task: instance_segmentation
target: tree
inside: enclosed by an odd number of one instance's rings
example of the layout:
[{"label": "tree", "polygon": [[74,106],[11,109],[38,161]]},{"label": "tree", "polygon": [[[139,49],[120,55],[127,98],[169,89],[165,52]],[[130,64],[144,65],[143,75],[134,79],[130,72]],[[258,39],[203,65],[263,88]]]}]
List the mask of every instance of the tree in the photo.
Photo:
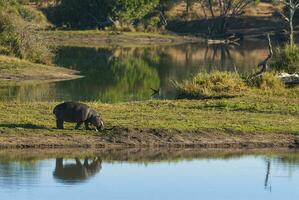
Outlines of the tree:
[{"label": "tree", "polygon": [[228,27],[229,23],[229,19],[243,14],[245,9],[246,8],[253,4],[256,0],[198,0],[198,1],[202,8],[205,15],[206,20],[209,22],[209,32],[210,36],[213,32],[221,33],[225,33]]},{"label": "tree", "polygon": [[60,0],[51,7],[46,8],[46,13],[48,17],[51,22],[58,26],[65,26],[69,28],[77,28],[82,29],[87,28],[87,29],[100,27],[103,22],[109,18],[115,20],[117,20],[121,23],[125,24],[129,24],[143,17],[154,10],[159,4],[160,0],[83,0]]},{"label": "tree", "polygon": [[134,20],[139,19],[143,17],[155,9],[159,4],[160,0],[114,0],[111,7],[112,7],[111,14],[120,21],[125,22],[131,22]]},{"label": "tree", "polygon": [[292,47],[294,44],[294,29],[293,22],[294,16],[296,12],[299,8],[299,0],[294,1],[292,0],[285,0],[284,3],[288,13],[288,16],[284,14],[285,13],[279,11],[280,14],[284,20],[288,23],[289,27],[289,42]]}]

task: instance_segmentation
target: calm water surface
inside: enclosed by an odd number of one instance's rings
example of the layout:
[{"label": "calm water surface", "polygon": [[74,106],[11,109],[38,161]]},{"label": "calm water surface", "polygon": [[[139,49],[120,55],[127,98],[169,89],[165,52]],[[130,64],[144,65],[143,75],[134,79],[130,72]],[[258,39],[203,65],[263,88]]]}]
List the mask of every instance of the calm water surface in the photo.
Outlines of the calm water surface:
[{"label": "calm water surface", "polygon": [[161,88],[161,94],[153,98],[170,99],[175,98],[175,93],[171,85],[172,80],[180,81],[189,78],[196,72],[217,70],[224,71],[236,71],[240,73],[247,73],[257,69],[256,65],[268,55],[267,44],[263,41],[254,40],[256,41],[245,42],[238,46],[233,46],[217,45],[207,46],[203,44],[188,44],[172,46],[137,47],[127,48],[120,47],[102,48],[66,47],[58,47],[56,56],[54,61],[57,65],[80,71],[85,78],[76,80],[42,84],[14,84],[4,86],[0,84],[0,100],[42,101],[50,101],[77,100],[88,101],[117,102],[141,100],[146,100],[151,99],[152,88],[156,89]]},{"label": "calm water surface", "polygon": [[18,157],[1,154],[0,163],[0,199],[26,200],[55,199],[75,200],[88,199],[126,199],[130,200],[151,199],[218,199],[237,200],[244,199],[278,200],[287,199],[298,199],[299,193],[299,154],[295,152],[290,153],[262,154],[236,154],[232,153],[219,155],[212,155],[208,153],[202,153],[196,156],[185,155],[159,158],[163,153],[156,152],[148,157],[139,156],[132,158],[128,155],[123,158],[114,158],[107,154],[104,158],[99,155],[93,155],[88,158],[73,158],[69,156],[59,156],[51,158],[36,158],[22,155]]}]

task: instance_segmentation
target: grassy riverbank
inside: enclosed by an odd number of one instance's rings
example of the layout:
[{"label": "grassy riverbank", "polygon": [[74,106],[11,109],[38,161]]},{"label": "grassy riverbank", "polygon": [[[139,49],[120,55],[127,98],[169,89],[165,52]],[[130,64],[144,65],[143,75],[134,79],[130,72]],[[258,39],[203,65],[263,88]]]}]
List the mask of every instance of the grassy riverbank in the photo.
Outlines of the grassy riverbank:
[{"label": "grassy riverbank", "polygon": [[87,103],[92,107],[101,112],[107,127],[116,126],[115,130],[97,134],[95,131],[73,130],[74,124],[67,124],[65,130],[55,130],[55,122],[52,110],[57,102],[38,102],[34,103],[0,102],[0,143],[2,147],[37,147],[49,146],[53,147],[76,146],[101,146],[118,145],[123,146],[174,145],[193,145],[217,147],[225,145],[238,147],[243,146],[289,146],[296,145],[299,140],[299,107],[298,90],[294,90],[277,95],[269,94],[253,94],[232,99],[210,100],[148,101],[144,102],[122,103],[117,104]]},{"label": "grassy riverbank", "polygon": [[203,42],[204,40],[196,37],[186,36],[181,36],[174,34],[144,33],[146,32],[131,32],[109,31],[88,30],[84,31],[49,31],[39,32],[39,35],[46,41],[54,45],[64,45],[87,46],[104,46],[108,45],[123,46],[129,47],[130,46],[159,45],[176,44],[191,42]]},{"label": "grassy riverbank", "polygon": [[0,80],[5,81],[9,80],[16,81],[48,81],[67,80],[76,78],[80,78],[77,74],[78,72],[64,68],[54,66],[50,66],[41,64],[37,64],[24,60],[13,57],[4,56],[0,56]]}]

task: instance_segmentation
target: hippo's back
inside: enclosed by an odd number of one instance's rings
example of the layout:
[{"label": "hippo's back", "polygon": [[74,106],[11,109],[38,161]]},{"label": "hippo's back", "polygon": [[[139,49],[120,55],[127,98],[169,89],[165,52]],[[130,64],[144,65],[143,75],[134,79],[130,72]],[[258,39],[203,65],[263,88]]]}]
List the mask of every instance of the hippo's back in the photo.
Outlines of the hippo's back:
[{"label": "hippo's back", "polygon": [[53,112],[56,116],[57,119],[60,119],[67,122],[81,122],[85,121],[88,115],[90,109],[86,104],[75,102],[65,102],[63,103],[58,105],[54,108]]}]

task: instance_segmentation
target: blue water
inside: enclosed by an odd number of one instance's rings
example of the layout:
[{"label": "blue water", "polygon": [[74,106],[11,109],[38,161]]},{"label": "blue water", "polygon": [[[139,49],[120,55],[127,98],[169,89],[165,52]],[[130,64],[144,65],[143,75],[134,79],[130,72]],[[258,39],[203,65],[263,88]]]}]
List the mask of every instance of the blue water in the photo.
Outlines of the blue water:
[{"label": "blue water", "polygon": [[[80,178],[80,171],[71,173],[75,180],[70,180],[63,176],[58,177],[54,175],[57,159],[53,159],[37,160],[28,162],[22,161],[2,162],[0,158],[0,199],[15,200],[41,200],[68,199],[72,200],[93,199],[126,199],[130,200],[151,199],[172,199],[221,199],[225,200],[242,199],[246,200],[259,199],[264,200],[269,199],[273,200],[292,199],[298,199],[299,193],[299,162],[296,161],[299,155],[295,153],[291,157],[273,156],[270,157],[263,155],[256,156],[252,155],[247,155],[225,159],[226,158],[212,158],[180,160],[171,161],[139,162],[102,161],[93,172],[86,176]],[[74,166],[76,162],[74,159],[63,159],[64,166]],[[72,168],[65,168],[65,173]]]}]

